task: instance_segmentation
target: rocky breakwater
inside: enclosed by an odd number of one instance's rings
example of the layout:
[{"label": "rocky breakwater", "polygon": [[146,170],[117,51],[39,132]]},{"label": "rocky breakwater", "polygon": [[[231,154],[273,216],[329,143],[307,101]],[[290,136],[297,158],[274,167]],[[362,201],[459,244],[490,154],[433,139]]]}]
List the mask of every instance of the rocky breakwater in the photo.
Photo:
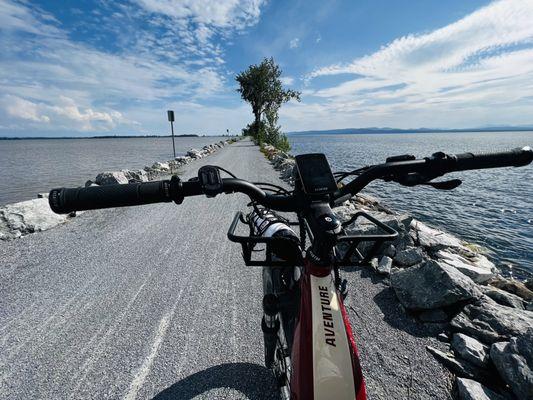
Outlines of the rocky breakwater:
[{"label": "rocky breakwater", "polygon": [[233,143],[236,139],[231,139],[204,146],[202,149],[191,149],[183,156],[179,156],[174,159],[156,162],[139,170],[131,170],[109,171],[103,172],[97,175],[94,181],[87,181],[86,186],[92,185],[123,184],[149,181],[159,179],[177,172],[179,168],[195,160],[203,158],[210,155],[228,144]]},{"label": "rocky breakwater", "polygon": [[[15,239],[33,233],[46,230],[69,221],[76,213],[68,215],[57,215],[49,207],[47,193],[40,193],[37,198],[0,207],[0,240]],[[204,146],[202,149],[191,149],[183,156],[176,157],[175,159],[161,162],[156,162],[151,166],[147,166],[139,170],[106,171],[98,174],[95,179],[86,182],[85,186],[133,183],[159,179],[177,172],[179,168],[196,160],[210,155],[238,139],[229,139]]]},{"label": "rocky breakwater", "polygon": [[[487,257],[480,246],[465,242],[450,234],[421,222],[406,214],[399,214],[382,206],[374,199],[364,196],[358,196],[334,210],[342,220],[348,220],[356,211],[363,210],[398,231],[399,235],[393,242],[385,243],[372,257],[368,266],[391,287],[406,313],[406,317],[415,319],[422,324],[432,324],[433,331],[441,331],[436,338],[449,344],[447,353],[429,346],[427,350],[456,376],[457,391],[461,399],[533,399],[533,281],[521,282],[501,276],[495,266]],[[287,154],[276,151],[273,147],[267,146],[262,150],[280,172],[282,178],[290,184],[294,183],[294,160]],[[377,232],[377,228],[366,220],[347,229],[350,234],[369,234]],[[364,255],[368,252],[370,245],[363,242],[358,248]]]}]

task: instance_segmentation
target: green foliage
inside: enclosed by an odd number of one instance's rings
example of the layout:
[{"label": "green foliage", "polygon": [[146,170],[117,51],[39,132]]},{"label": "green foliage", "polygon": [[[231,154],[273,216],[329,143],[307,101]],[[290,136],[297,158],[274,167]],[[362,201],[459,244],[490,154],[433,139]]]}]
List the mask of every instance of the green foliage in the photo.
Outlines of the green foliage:
[{"label": "green foliage", "polygon": [[283,88],[280,78],[282,71],[272,58],[265,58],[259,65],[251,65],[247,70],[242,72],[236,76],[236,80],[239,84],[237,91],[241,94],[241,98],[251,105],[254,116],[254,122],[248,125],[243,130],[243,135],[250,135],[259,144],[268,143],[287,152],[290,148],[287,137],[281,132],[281,128],[278,124],[278,111],[282,104],[293,99],[300,101],[300,93],[293,90]]}]

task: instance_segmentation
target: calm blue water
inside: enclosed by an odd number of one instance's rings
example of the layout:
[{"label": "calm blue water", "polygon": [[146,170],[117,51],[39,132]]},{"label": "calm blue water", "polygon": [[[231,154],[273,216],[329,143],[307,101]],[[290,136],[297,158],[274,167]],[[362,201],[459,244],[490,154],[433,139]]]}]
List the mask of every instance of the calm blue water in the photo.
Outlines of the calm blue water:
[{"label": "calm blue water", "polygon": [[[367,193],[380,199],[382,203],[398,211],[407,212],[436,227],[440,227],[465,239],[482,245],[491,251],[500,268],[506,273],[521,278],[533,275],[533,166],[524,167],[462,172],[447,176],[462,179],[464,184],[452,191],[439,191],[426,187],[406,188],[394,183],[376,182],[366,188]],[[533,147],[533,132],[457,133],[338,135],[289,135],[294,154],[321,152],[326,154],[334,170],[348,170],[367,165],[384,162],[389,155],[413,154],[419,157],[428,156],[437,151],[451,153],[500,151],[529,145]]]},{"label": "calm blue water", "polygon": [[[151,166],[154,162],[172,159],[172,143],[170,138],[130,138],[126,139],[58,139],[36,140],[0,140],[0,205],[36,198],[38,192],[48,192],[52,187],[75,186],[83,185],[89,179],[94,180],[97,174],[103,171],[114,171],[124,169],[140,169],[147,165]],[[191,148],[200,148],[205,145],[220,141],[220,137],[181,137],[175,139],[177,155],[183,155]]]}]

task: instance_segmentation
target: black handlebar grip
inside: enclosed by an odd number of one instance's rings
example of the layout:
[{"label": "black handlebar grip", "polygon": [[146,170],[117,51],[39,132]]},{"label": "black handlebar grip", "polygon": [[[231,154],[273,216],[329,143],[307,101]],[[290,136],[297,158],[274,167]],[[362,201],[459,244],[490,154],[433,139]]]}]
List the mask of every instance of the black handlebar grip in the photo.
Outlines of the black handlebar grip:
[{"label": "black handlebar grip", "polygon": [[523,147],[504,152],[480,154],[466,153],[456,155],[456,161],[453,170],[458,171],[476,169],[507,167],[513,166],[518,167],[528,165],[533,161],[533,150],[529,147]]},{"label": "black handlebar grip", "polygon": [[49,196],[49,205],[53,211],[60,214],[68,213],[75,211],[138,205],[160,202],[169,202],[173,200],[170,188],[170,181],[165,180],[152,182],[129,184],[120,184],[100,186],[94,186],[83,188],[67,188],[51,189]]}]

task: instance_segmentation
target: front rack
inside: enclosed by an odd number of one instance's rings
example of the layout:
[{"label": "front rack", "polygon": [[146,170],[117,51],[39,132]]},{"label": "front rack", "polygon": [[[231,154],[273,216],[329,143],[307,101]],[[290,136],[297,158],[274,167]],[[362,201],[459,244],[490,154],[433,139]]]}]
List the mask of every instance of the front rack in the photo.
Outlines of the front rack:
[{"label": "front rack", "polygon": [[[240,243],[242,247],[242,253],[246,266],[268,266],[277,267],[294,266],[296,263],[282,260],[274,256],[271,249],[273,243],[281,241],[290,241],[290,239],[281,237],[271,237],[255,236],[252,228],[247,222],[243,213],[241,212],[237,212],[231,224],[227,235],[229,240],[233,242]],[[261,243],[265,244],[265,260],[253,260],[252,257],[253,252],[257,252],[254,247]],[[240,236],[235,233],[237,226],[240,222],[249,228],[249,236]],[[293,226],[298,226],[299,222],[288,221],[288,225]]]},{"label": "front rack", "polygon": [[[349,226],[355,223],[358,219],[363,218],[369,221],[384,233],[350,235],[342,234],[337,237],[338,246],[337,253],[337,259],[334,263],[335,266],[355,266],[367,263],[375,254],[384,242],[393,240],[397,238],[398,234],[394,229],[383,223],[367,213],[362,211],[358,211],[347,221],[343,223],[343,232]],[[274,238],[270,237],[255,236],[252,228],[246,220],[243,212],[237,212],[231,224],[227,234],[229,240],[241,244],[243,258],[247,266],[260,266],[283,267],[303,264],[301,262],[297,263],[281,260],[273,255],[272,248],[272,244],[281,241],[290,241],[290,239],[279,237]],[[252,256],[254,252],[263,251],[254,249],[260,243],[265,244],[265,255],[264,259],[258,260],[254,260]],[[246,225],[249,230],[249,235],[245,236],[240,236],[235,233],[239,223]],[[373,242],[367,250],[362,252],[362,249],[358,249],[359,244],[368,242]],[[312,240],[312,235],[306,223],[303,228]],[[300,226],[299,222],[293,221],[287,221],[288,225],[293,226]],[[347,248],[340,257],[342,248]],[[347,243],[347,247],[342,245]]]},{"label": "front rack", "polygon": [[[378,220],[374,217],[363,211],[358,211],[347,221],[342,224],[345,231],[349,225],[354,224],[358,219],[362,218],[367,220],[386,233],[349,235],[341,235],[336,239],[340,243],[348,243],[348,247],[341,258],[335,261],[335,266],[350,266],[367,264],[385,242],[395,240],[398,236],[398,232],[389,226]],[[373,243],[364,255],[358,247],[360,243],[373,242]]]}]

